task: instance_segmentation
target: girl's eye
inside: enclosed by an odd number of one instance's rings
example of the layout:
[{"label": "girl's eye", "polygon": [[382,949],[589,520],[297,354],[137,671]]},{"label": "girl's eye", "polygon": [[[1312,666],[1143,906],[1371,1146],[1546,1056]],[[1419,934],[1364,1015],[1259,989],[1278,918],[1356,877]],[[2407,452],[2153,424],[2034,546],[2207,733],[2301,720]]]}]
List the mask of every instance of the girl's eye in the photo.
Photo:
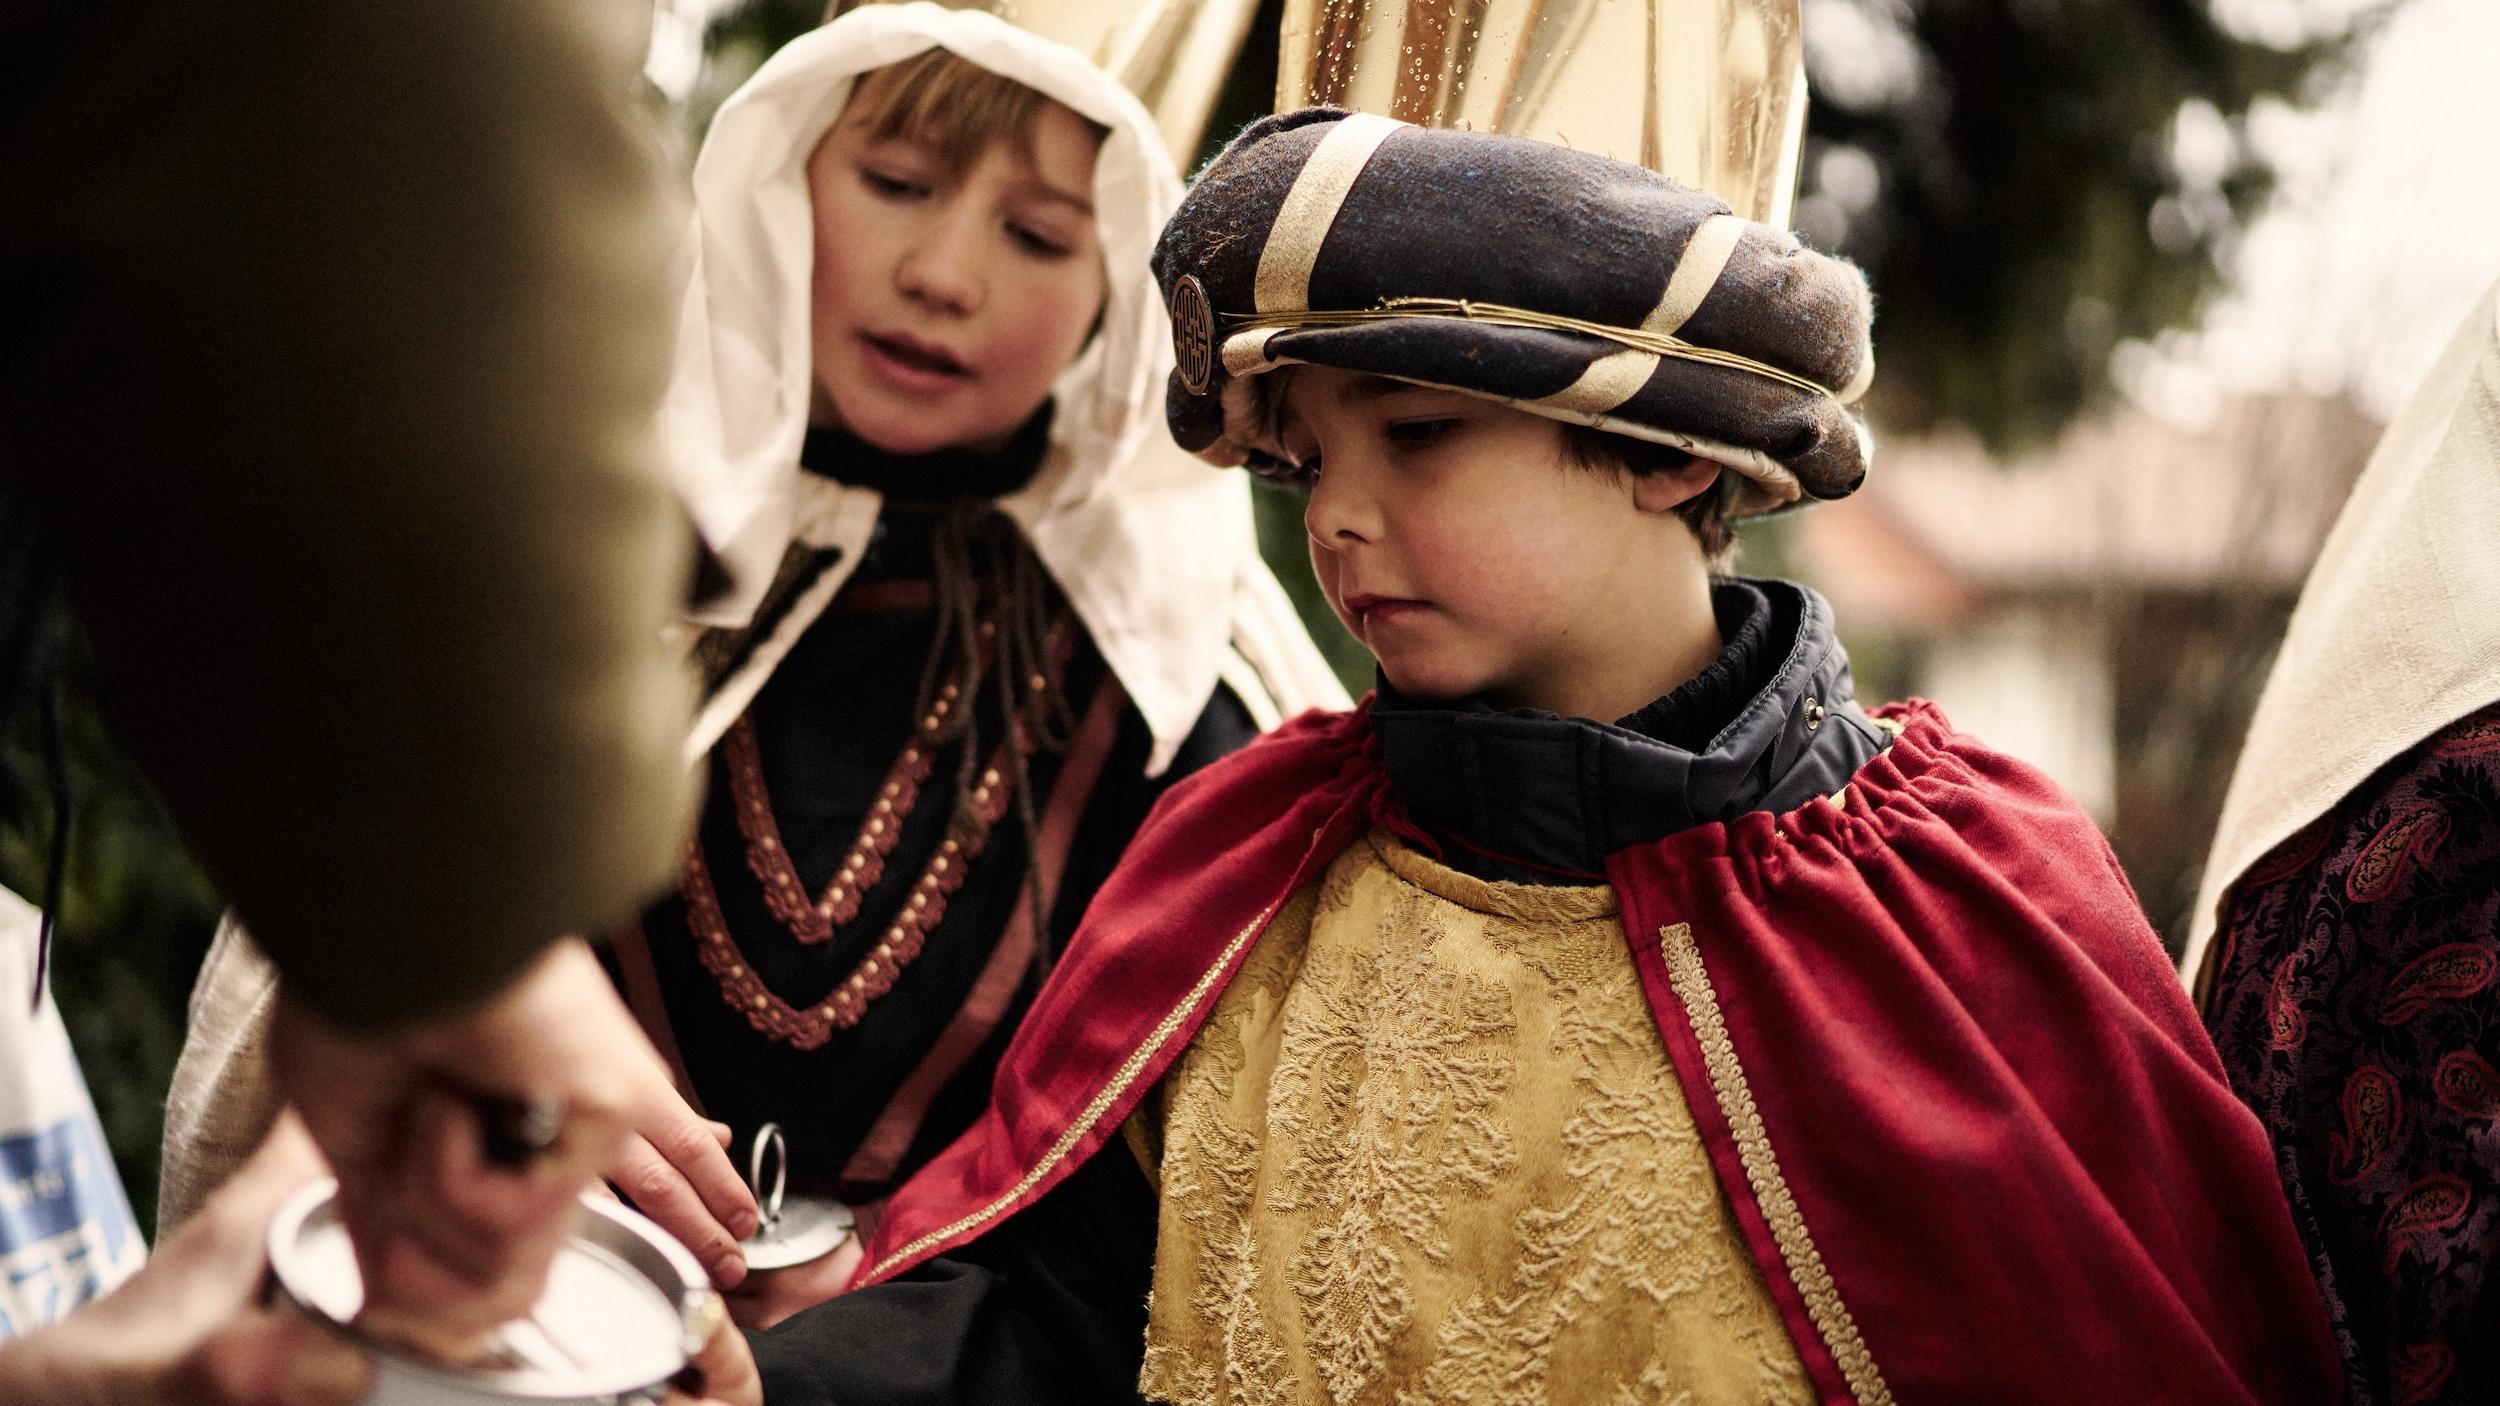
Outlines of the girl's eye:
[{"label": "girl's eye", "polygon": [[1064,259],[1074,251],[1068,245],[1021,224],[1010,224],[1011,235],[1026,252],[1045,259]]},{"label": "girl's eye", "polygon": [[1385,435],[1392,444],[1408,448],[1420,447],[1437,441],[1461,422],[1455,417],[1434,418],[1398,421],[1386,426]]},{"label": "girl's eye", "polygon": [[927,187],[906,178],[864,167],[859,170],[862,182],[877,196],[890,200],[911,198],[926,194]]}]

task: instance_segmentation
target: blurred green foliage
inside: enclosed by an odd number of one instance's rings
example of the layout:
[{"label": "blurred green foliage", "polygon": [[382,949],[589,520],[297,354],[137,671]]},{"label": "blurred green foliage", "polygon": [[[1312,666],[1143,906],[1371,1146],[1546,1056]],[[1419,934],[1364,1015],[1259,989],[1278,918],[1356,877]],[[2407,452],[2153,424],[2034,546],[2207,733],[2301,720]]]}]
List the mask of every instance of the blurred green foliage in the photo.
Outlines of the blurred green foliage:
[{"label": "blurred green foliage", "polygon": [[2311,4],[2308,32],[2286,46],[2232,33],[2210,0],[1805,0],[1811,93],[1797,224],[1808,241],[1861,263],[1877,293],[1880,367],[1872,413],[1895,432],[1956,421],[2000,449],[2044,442],[2108,393],[2110,352],[2121,341],[2188,326],[2221,285],[2240,236],[2276,182],[2273,166],[2249,138],[2249,113],[2268,99],[2300,106],[2323,96],[2395,0],[2358,0],[2340,20]]},{"label": "blurred green foliage", "polygon": [[[73,648],[65,668],[61,732],[73,828],[52,945],[50,983],[143,1231],[153,1234],[164,1098],[180,1043],[188,995],[220,908],[210,886],[188,859],[160,803],[112,747],[84,681],[87,670]],[[46,895],[57,800],[47,779],[49,744],[37,710],[29,708],[6,743],[6,772],[17,780],[17,804],[0,813],[0,884],[37,903]]]}]

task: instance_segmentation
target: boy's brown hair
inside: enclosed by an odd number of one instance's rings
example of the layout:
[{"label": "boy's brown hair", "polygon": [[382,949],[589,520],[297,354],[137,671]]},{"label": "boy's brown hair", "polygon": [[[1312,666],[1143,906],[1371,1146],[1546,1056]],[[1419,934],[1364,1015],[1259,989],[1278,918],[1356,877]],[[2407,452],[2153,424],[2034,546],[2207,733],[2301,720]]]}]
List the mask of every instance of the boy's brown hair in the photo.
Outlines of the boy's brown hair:
[{"label": "boy's brown hair", "polygon": [[[1584,425],[1566,424],[1566,457],[1578,467],[1639,475],[1682,468],[1698,457],[1685,450]],[[1723,469],[1717,482],[1673,510],[1694,535],[1713,574],[1723,573],[1732,565],[1735,552],[1735,530],[1728,506],[1731,472]]]},{"label": "boy's brown hair", "polygon": [[[908,140],[932,150],[950,175],[961,175],[994,141],[1011,141],[1028,156],[1032,153],[1034,125],[1042,110],[1056,101],[1024,84],[986,69],[943,48],[935,48],[861,76],[842,121],[866,124],[873,141]],[[1079,115],[1100,140],[1109,130]]]}]

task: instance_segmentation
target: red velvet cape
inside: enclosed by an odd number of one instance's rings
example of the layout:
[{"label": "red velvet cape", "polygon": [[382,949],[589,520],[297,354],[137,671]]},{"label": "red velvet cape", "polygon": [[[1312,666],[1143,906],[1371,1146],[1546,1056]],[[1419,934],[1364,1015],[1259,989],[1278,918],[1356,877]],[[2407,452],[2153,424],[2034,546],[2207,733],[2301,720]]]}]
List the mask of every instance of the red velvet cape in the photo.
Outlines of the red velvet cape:
[{"label": "red velvet cape", "polygon": [[[1750,1247],[1824,1401],[2283,1403],[2339,1400],[2342,1376],[2260,1124],[2231,1093],[2213,1049],[2101,834],[2057,787],[2038,773],[1955,733],[1932,705],[1910,704],[1893,714],[1905,731],[1833,801],[1693,828],[1609,858],[1625,928],[1667,1051]],[[1037,1198],[1103,1145],[1182,1051],[1277,908],[1373,823],[1401,825],[1363,712],[1305,717],[1171,789],[1094,905],[1003,1059],[989,1112],[894,1197],[868,1248],[859,1284],[878,1282],[969,1240]]]}]

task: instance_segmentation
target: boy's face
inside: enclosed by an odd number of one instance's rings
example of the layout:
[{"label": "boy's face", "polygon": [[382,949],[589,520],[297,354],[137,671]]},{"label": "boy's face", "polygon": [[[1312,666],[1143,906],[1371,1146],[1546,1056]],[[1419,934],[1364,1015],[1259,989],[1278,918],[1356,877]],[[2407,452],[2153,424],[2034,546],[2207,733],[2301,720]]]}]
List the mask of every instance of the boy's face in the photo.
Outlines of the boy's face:
[{"label": "boy's face", "polygon": [[1105,296],[1105,278],[1090,198],[1098,140],[1082,120],[1058,104],[1044,103],[1035,118],[1029,154],[1012,141],[993,142],[961,173],[948,171],[936,152],[905,137],[879,141],[864,122],[839,121],[807,163],[815,220],[812,338],[819,422],[829,420],[890,453],[917,453],[952,447],[997,448],[1035,412],[1086,341]]},{"label": "boy's face", "polygon": [[1586,469],[1568,461],[1560,423],[1472,396],[1322,367],[1300,366],[1287,371],[1280,426],[1285,449],[1310,486],[1305,521],[1317,580],[1340,620],[1377,657],[1389,682],[1407,696],[1441,700],[1482,693],[1495,703],[1595,716],[1599,687],[1654,669],[1659,625],[1680,585],[1706,599],[1706,566],[1695,539],[1670,509],[1715,479],[1714,465],[1644,478]]}]

